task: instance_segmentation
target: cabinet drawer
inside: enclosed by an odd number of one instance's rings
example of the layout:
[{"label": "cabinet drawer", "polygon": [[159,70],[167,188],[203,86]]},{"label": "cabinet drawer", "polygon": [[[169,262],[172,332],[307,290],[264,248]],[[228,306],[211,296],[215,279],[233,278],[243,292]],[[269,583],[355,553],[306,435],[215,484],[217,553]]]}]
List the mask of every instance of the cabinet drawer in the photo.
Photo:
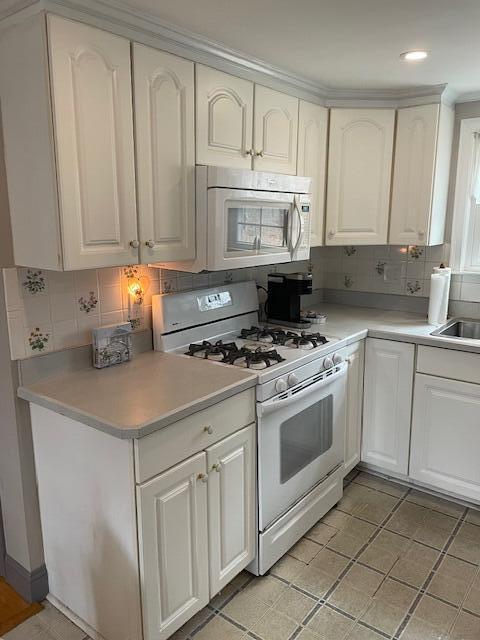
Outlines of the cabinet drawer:
[{"label": "cabinet drawer", "polygon": [[135,441],[135,471],[137,483],[141,483],[194,454],[208,447],[241,428],[255,421],[255,397],[253,388],[243,392],[176,422],[150,435]]},{"label": "cabinet drawer", "polygon": [[417,358],[417,372],[452,379],[480,384],[480,354],[471,353],[462,351],[432,347],[419,346]]}]

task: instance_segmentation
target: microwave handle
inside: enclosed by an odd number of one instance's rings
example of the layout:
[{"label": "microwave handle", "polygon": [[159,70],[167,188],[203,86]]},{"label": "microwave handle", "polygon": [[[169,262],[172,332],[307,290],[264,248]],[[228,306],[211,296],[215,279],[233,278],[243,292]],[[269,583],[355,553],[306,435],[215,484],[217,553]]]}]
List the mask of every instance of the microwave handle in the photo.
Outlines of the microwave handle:
[{"label": "microwave handle", "polygon": [[263,416],[296,402],[300,399],[309,395],[314,392],[326,387],[346,374],[348,366],[348,362],[343,362],[336,366],[336,371],[332,374],[323,377],[318,381],[308,386],[304,389],[285,398],[274,398],[258,404],[257,409],[259,416]]},{"label": "microwave handle", "polygon": [[[296,254],[301,242],[302,238],[302,219],[299,208],[297,196],[294,196],[294,201],[293,205],[294,207],[294,211],[297,217],[298,221],[298,236],[295,244],[292,249],[292,258],[295,258]],[[293,229],[293,223],[292,225],[292,231]]]}]

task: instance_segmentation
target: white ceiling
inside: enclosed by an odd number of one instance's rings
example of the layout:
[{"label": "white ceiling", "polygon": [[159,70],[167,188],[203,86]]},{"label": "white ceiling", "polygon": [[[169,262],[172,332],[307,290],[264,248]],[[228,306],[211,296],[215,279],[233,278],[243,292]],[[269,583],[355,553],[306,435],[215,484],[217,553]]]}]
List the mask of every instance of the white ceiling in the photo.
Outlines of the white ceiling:
[{"label": "white ceiling", "polygon": [[[123,0],[130,6],[149,12],[166,21],[290,72],[300,75],[326,87],[341,89],[398,89],[447,83],[458,95],[480,91],[480,0]],[[425,61],[414,64],[402,62],[398,57],[401,52],[416,48],[428,49],[432,55]]]}]

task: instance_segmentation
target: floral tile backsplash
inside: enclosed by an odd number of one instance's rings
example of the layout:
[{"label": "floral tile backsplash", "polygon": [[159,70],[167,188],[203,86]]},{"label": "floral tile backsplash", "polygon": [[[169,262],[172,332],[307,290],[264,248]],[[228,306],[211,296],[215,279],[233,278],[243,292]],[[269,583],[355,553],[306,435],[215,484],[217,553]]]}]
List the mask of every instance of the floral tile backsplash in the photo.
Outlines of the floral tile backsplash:
[{"label": "floral tile backsplash", "polygon": [[[11,354],[12,360],[21,359],[91,343],[91,330],[101,325],[130,321],[135,332],[151,327],[151,297],[158,293],[168,293],[253,279],[265,287],[268,273],[275,270],[295,271],[308,269],[310,265],[306,262],[220,272],[192,274],[133,265],[127,267],[69,272],[56,272],[36,269],[12,268],[3,270]],[[150,283],[142,301],[142,313],[140,317],[130,317],[132,307],[129,303],[128,278],[148,276]],[[315,287],[321,287],[321,281]]]},{"label": "floral tile backsplash", "polygon": [[[433,247],[395,246],[313,247],[309,261],[227,271],[196,274],[144,267],[140,265],[73,272],[55,272],[36,269],[14,268],[3,270],[6,302],[12,359],[20,359],[91,343],[91,329],[101,325],[130,321],[135,332],[151,327],[151,299],[154,294],[175,292],[247,280],[256,280],[257,284],[267,286],[267,274],[272,271],[289,272],[310,270],[313,274],[313,288],[423,297],[429,297],[430,273],[442,262],[448,264],[449,245]],[[456,303],[455,311],[456,315],[472,315],[480,314],[480,275],[452,275],[450,299]],[[149,277],[150,284],[142,300],[141,316],[132,315],[132,305],[129,306],[128,277]]]},{"label": "floral tile backsplash", "polygon": [[348,289],[352,291],[359,291],[428,297],[429,293],[430,277],[434,266],[439,266],[441,262],[448,262],[449,245],[442,245],[434,247],[402,246],[362,246],[324,247],[312,249],[312,260],[322,272],[324,288],[333,289]]}]

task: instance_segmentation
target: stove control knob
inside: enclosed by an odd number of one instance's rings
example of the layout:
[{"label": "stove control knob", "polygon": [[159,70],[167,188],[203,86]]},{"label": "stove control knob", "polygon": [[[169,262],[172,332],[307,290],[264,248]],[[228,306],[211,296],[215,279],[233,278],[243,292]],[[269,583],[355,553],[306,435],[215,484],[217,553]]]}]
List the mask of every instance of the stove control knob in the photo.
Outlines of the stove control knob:
[{"label": "stove control knob", "polygon": [[288,387],[287,382],[283,379],[281,378],[276,381],[275,386],[276,391],[280,393],[286,391]]},{"label": "stove control knob", "polygon": [[325,370],[328,369],[332,368],[334,365],[334,363],[332,357],[328,356],[324,358],[323,363],[323,367]]},{"label": "stove control knob", "polygon": [[299,382],[298,376],[295,374],[293,373],[288,376],[288,384],[291,388],[292,387],[298,384]]},{"label": "stove control knob", "polygon": [[333,361],[334,365],[341,364],[339,363],[343,362],[343,358],[341,354],[336,353],[334,354],[333,355]]}]

